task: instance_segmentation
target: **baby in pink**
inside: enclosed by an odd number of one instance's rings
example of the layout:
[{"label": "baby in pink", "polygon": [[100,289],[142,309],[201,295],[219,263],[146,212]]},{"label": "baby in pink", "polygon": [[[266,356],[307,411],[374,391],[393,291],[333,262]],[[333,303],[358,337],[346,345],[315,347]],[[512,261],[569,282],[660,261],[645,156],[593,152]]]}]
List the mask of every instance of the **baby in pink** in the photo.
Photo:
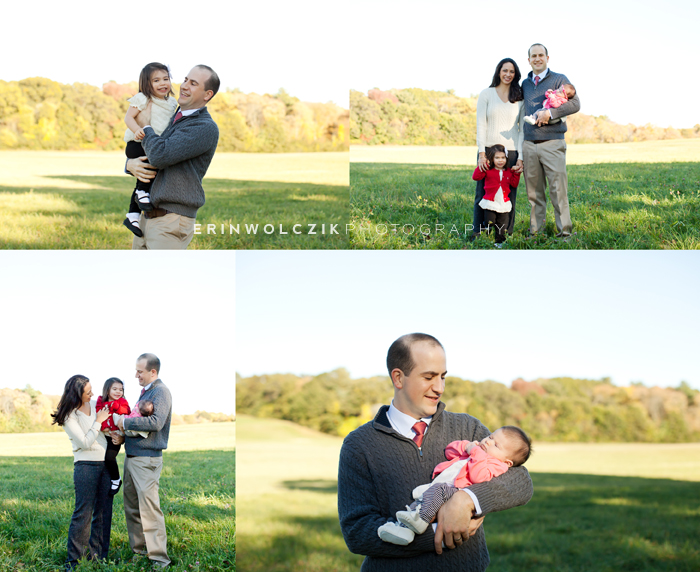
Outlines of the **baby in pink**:
[{"label": "baby in pink", "polygon": [[[113,420],[116,425],[118,425],[119,421],[124,418],[145,417],[151,416],[154,411],[154,405],[152,401],[148,400],[143,400],[138,402],[129,415],[123,415],[113,414]],[[125,434],[131,437],[140,436],[144,438],[148,438],[149,432],[145,431],[134,431],[126,430]]]},{"label": "baby in pink", "polygon": [[[524,117],[524,121],[532,125],[536,124],[539,118],[539,115],[545,111],[552,108],[558,108],[576,95],[576,90],[572,84],[564,84],[556,90],[550,89],[546,91],[545,98],[543,102],[543,107],[537,110],[531,115]],[[547,122],[550,124],[566,120],[566,118],[556,119],[551,119]]]}]

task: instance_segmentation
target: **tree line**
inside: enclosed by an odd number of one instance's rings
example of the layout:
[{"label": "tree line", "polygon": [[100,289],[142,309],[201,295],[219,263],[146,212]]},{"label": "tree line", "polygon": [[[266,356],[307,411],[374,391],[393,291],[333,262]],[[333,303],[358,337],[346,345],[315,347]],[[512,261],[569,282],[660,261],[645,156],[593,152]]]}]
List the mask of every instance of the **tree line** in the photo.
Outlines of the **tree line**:
[{"label": "tree line", "polygon": [[[63,84],[44,78],[38,77],[9,82],[0,80],[0,150],[17,149],[42,150],[118,150],[124,148],[123,136],[126,128],[123,119],[129,105],[127,99],[138,92],[138,83],[120,84],[109,82],[101,88],[81,83]],[[315,103],[303,102],[280,89],[275,95],[246,94],[236,89],[218,93],[207,107],[220,129],[218,151],[255,152],[347,151],[349,143],[349,111],[331,103]],[[179,92],[179,85],[173,84],[175,93]]]},{"label": "tree line", "polygon": [[[378,89],[369,90],[366,95],[353,89],[350,93],[350,143],[373,145],[389,144],[398,145],[476,145],[476,113],[477,97],[457,97],[452,90],[444,92],[412,88],[383,91]],[[689,129],[662,128],[648,124],[643,126],[621,125],[613,122],[606,116],[592,116],[579,113],[567,117],[566,141],[570,143],[613,143],[700,137],[700,123]]]},{"label": "tree line", "polygon": [[[52,425],[50,414],[56,411],[60,396],[46,395],[28,385],[23,389],[0,389],[0,433],[21,433],[60,431],[63,429],[57,425]],[[193,414],[184,415],[174,414],[171,419],[171,424],[190,424],[216,422],[227,422],[234,421],[234,416],[221,413],[212,413],[204,411],[197,411]]]},{"label": "tree line", "polygon": [[[520,426],[535,440],[582,442],[687,442],[700,440],[700,391],[692,389],[684,381],[676,388],[647,387],[641,384],[620,387],[613,385],[609,378],[594,380],[563,377],[526,381],[518,378],[509,386],[493,381],[476,382],[448,376],[443,400],[450,411],[467,413],[479,419],[490,429],[509,424]],[[343,436],[372,419],[381,405],[390,403],[393,396],[393,386],[387,376],[352,379],[344,368],[311,377],[288,374],[277,374],[237,378],[236,389],[237,412],[260,417],[285,419],[329,434]]]}]

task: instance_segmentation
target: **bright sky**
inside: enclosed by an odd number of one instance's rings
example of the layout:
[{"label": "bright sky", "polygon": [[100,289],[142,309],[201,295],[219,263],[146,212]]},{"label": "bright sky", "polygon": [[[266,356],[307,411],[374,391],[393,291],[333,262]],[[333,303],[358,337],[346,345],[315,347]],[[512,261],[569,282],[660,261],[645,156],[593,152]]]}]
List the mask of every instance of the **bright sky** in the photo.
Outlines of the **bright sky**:
[{"label": "bright sky", "polygon": [[183,414],[203,410],[230,414],[234,413],[235,369],[233,365],[235,255],[229,252],[159,253],[143,252],[137,256],[130,252],[0,251],[2,322],[0,341],[3,367],[0,376],[0,388],[23,388],[28,384],[45,394],[60,395],[68,378],[75,374],[87,375],[97,396],[108,377],[117,377],[125,381],[126,397],[131,404],[138,400],[140,388],[134,376],[136,357],[145,352],[155,353],[161,361],[160,377],[172,391],[174,412]]},{"label": "bright sky", "polygon": [[41,0],[33,2],[11,2],[3,6],[3,46],[15,46],[3,59],[0,78],[7,81],[39,76],[65,83],[81,82],[99,86],[110,80],[125,83],[138,80],[139,71],[149,62],[156,61],[170,65],[175,83],[180,83],[193,65],[204,63],[218,72],[223,88],[240,88],[243,92],[276,93],[280,87],[304,101],[323,102],[332,101],[344,107],[348,106],[346,5],[342,3],[329,4],[320,0],[249,2],[212,1],[201,4],[183,1],[98,2],[83,0],[68,0],[61,2]]},{"label": "bright sky", "polygon": [[695,294],[700,290],[700,252],[498,252],[367,252],[294,252],[238,252],[237,257],[237,371],[244,376],[267,373],[316,374],[345,366],[353,377],[384,375],[387,347],[402,334],[418,331],[435,335],[446,348],[449,374],[475,381],[490,379],[508,384],[519,376],[529,380],[541,377],[566,376],[597,379],[608,376],[619,386],[638,380],[647,385],[676,386],[683,380],[700,390],[700,374],[697,363],[697,325],[700,321],[700,305]]},{"label": "bright sky", "polygon": [[497,63],[504,57],[511,57],[517,62],[524,77],[531,71],[527,59],[527,50],[532,43],[541,42],[548,48],[550,69],[565,74],[576,87],[582,104],[581,112],[590,115],[607,115],[616,123],[652,124],[682,128],[700,123],[700,106],[693,101],[700,88],[700,76],[697,72],[697,24],[700,19],[700,4],[695,0],[683,0],[667,3],[650,0],[600,0],[525,3],[513,0],[486,3],[474,0],[353,0],[346,22],[351,38],[351,65],[346,74],[350,88],[365,92],[374,87],[383,89],[416,87],[437,90],[455,89],[458,96],[477,95],[490,85]]}]

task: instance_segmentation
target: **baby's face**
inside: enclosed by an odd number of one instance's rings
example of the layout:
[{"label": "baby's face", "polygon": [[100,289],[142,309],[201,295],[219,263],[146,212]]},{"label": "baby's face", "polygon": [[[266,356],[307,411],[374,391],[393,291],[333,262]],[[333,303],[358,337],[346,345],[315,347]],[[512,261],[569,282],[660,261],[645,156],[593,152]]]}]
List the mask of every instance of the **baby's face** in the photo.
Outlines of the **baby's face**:
[{"label": "baby's face", "polygon": [[574,97],[575,95],[575,90],[570,86],[566,86],[564,89],[564,91],[568,99],[570,99]]},{"label": "baby's face", "polygon": [[498,429],[480,442],[480,446],[487,454],[500,460],[512,464],[511,459],[513,451],[513,445],[511,439],[504,433],[502,429]]}]

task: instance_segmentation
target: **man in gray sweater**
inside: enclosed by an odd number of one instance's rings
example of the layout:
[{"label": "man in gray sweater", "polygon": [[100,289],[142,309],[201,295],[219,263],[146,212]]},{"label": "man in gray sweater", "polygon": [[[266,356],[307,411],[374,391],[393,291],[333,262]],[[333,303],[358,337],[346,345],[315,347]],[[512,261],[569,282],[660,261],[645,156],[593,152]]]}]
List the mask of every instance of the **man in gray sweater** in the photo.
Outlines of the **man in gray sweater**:
[{"label": "man in gray sweater", "polygon": [[349,434],[344,441],[340,455],[338,485],[338,505],[341,528],[350,552],[366,555],[361,572],[482,572],[490,562],[482,524],[484,515],[524,504],[531,498],[533,490],[528,471],[523,467],[509,469],[506,473],[487,482],[472,485],[455,494],[440,510],[436,523],[406,547],[381,541],[377,529],[411,502],[413,487],[430,482],[434,467],[445,460],[444,449],[453,440],[481,440],[491,432],[473,416],[445,411],[440,399],[445,388],[446,360],[444,349],[438,340],[426,334],[408,334],[393,342],[387,356],[387,365],[394,388],[394,398],[390,406],[383,406],[373,420]]},{"label": "man in gray sweater", "polygon": [[[566,121],[550,124],[549,119],[559,119],[579,111],[580,107],[579,97],[575,96],[559,107],[546,110],[539,118],[536,125],[531,125],[523,120],[519,128],[524,131],[523,155],[526,189],[531,207],[530,226],[530,234],[533,235],[544,230],[546,215],[546,185],[548,180],[550,198],[554,209],[557,237],[568,240],[573,232],[569,208],[565,134],[567,130]],[[564,84],[570,83],[566,76],[547,69],[549,57],[546,47],[540,44],[533,44],[528,51],[528,57],[532,70],[522,82],[524,101],[524,116],[530,115],[542,107],[546,92],[550,89],[556,90]]]},{"label": "man in gray sweater", "polygon": [[127,418],[120,420],[119,427],[123,430],[148,432],[147,439],[141,436],[131,437],[127,436],[125,440],[126,456],[124,467],[124,505],[127,528],[131,549],[137,554],[147,555],[156,567],[166,567],[171,563],[167,553],[167,538],[163,513],[160,508],[159,490],[159,480],[162,468],[162,451],[167,448],[171,420],[172,398],[169,390],[159,378],[160,361],[154,354],[146,353],[138,357],[136,364],[136,376],[142,389],[140,400],[148,400],[153,402],[153,414],[147,417]]},{"label": "man in gray sweater", "polygon": [[[145,134],[142,144],[147,156],[127,160],[127,170],[140,180],[146,182],[155,177],[150,193],[150,200],[155,208],[142,214],[139,222],[143,237],[134,236],[132,249],[186,249],[193,237],[197,210],[205,203],[202,180],[215,153],[219,135],[218,128],[208,112],[206,105],[218,91],[220,82],[217,74],[209,66],[197,65],[190,71],[181,86],[178,101],[180,106],[170,125],[159,137],[149,125],[144,127]],[[159,169],[157,176],[152,169]]]}]

